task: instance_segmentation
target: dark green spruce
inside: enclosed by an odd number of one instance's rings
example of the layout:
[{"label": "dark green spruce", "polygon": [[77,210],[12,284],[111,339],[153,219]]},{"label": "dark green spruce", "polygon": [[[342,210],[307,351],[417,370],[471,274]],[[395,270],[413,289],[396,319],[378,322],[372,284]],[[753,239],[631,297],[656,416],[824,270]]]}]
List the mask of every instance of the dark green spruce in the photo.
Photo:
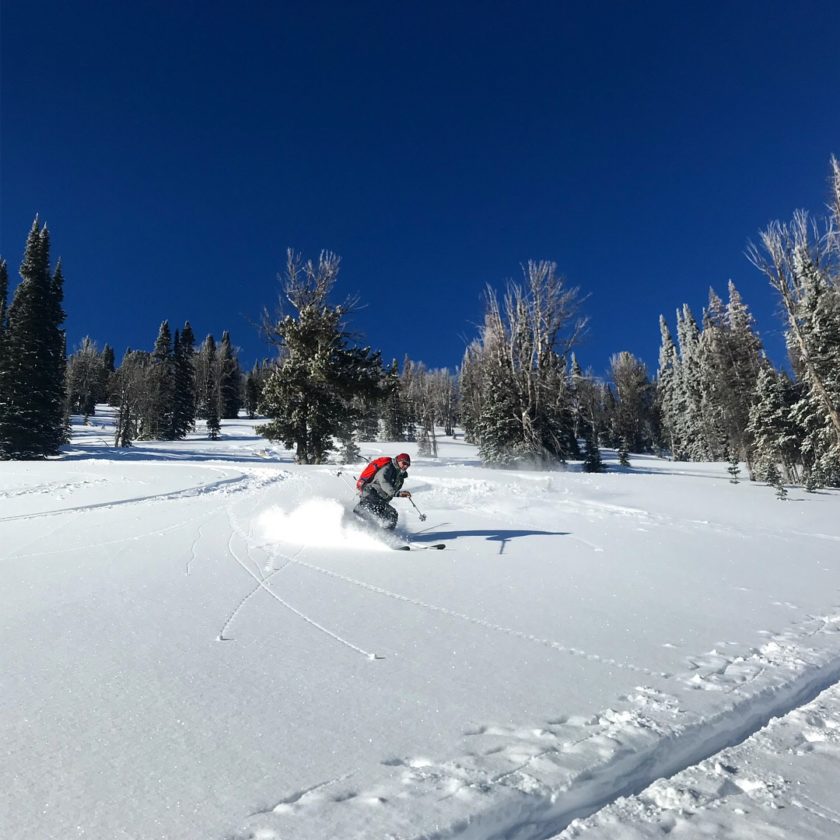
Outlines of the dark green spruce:
[{"label": "dark green spruce", "polygon": [[[46,226],[41,227],[37,217],[29,233],[20,270],[21,282],[8,309],[6,326],[2,327],[2,351],[0,355],[0,459],[35,459],[57,454],[60,446],[66,440],[65,403],[65,340],[61,326],[64,320],[63,302],[63,278],[60,262],[51,276],[49,265],[49,236]],[[5,292],[2,297],[5,310]]]}]

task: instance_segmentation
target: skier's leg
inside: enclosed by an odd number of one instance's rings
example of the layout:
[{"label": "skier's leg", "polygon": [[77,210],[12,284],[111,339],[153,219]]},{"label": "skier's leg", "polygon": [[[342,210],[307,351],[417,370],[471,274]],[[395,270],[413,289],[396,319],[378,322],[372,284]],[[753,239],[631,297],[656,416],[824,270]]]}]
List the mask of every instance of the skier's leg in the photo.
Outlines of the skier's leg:
[{"label": "skier's leg", "polygon": [[[372,494],[366,494],[356,507],[353,512],[368,523],[381,528],[389,530],[393,528],[396,522],[396,512],[385,502]],[[391,524],[391,513],[394,514],[393,524]]]},{"label": "skier's leg", "polygon": [[386,530],[393,530],[396,526],[398,518],[398,512],[389,503],[384,503],[382,511],[384,523],[383,526]]}]

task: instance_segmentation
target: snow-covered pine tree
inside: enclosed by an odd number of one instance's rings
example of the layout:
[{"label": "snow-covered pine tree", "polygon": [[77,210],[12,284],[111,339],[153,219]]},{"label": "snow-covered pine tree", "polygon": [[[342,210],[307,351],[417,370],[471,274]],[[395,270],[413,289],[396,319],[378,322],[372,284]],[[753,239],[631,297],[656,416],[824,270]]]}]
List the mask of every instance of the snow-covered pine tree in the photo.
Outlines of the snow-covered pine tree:
[{"label": "snow-covered pine tree", "polygon": [[49,268],[49,233],[36,217],[28,236],[20,272],[22,280],[8,309],[0,367],[0,458],[9,459],[40,458],[55,454],[68,435],[65,416],[65,370],[66,364],[64,334],[61,328],[65,316],[62,308],[63,278],[60,260],[52,277]]},{"label": "snow-covered pine tree", "polygon": [[127,349],[122,362],[111,379],[111,391],[113,400],[118,406],[115,430],[115,447],[130,447],[133,441],[140,437],[142,418],[148,414],[149,391],[148,386],[148,370],[151,365],[151,355],[145,351],[134,351]]},{"label": "snow-covered pine tree", "polygon": [[87,418],[95,414],[96,403],[102,401],[106,390],[107,372],[103,355],[99,351],[95,341],[86,335],[77,349],[67,360],[66,386],[68,411],[73,414],[82,414],[86,423]]},{"label": "snow-covered pine tree", "polygon": [[689,460],[709,460],[714,457],[715,445],[719,437],[714,428],[713,419],[707,414],[703,399],[704,387],[704,356],[701,346],[701,334],[690,307],[686,304],[677,313],[677,330],[680,356],[678,396],[677,404],[679,409],[679,429],[682,446]]},{"label": "snow-covered pine tree", "polygon": [[352,432],[348,432],[340,439],[341,445],[338,458],[339,463],[343,465],[360,463],[362,459],[361,456],[361,451],[356,440],[356,435]]},{"label": "snow-covered pine tree", "polygon": [[[429,371],[424,363],[419,362],[410,364],[411,374],[405,394],[412,407],[412,414],[416,419],[420,429],[418,440],[424,448],[423,454],[432,457],[437,457],[438,448],[435,427],[437,423],[449,424],[450,430],[453,423],[453,385],[447,369]],[[427,444],[429,451],[424,450]]]},{"label": "snow-covered pine tree", "polygon": [[221,419],[236,419],[242,404],[242,374],[235,350],[232,345],[229,332],[225,330],[218,348],[219,380],[219,392],[220,396],[219,415]]},{"label": "snow-covered pine tree", "polygon": [[[840,487],[840,438],[820,392],[821,388],[833,407],[840,409],[840,274],[836,280],[832,278],[827,265],[820,270],[816,265],[804,265],[802,271],[804,288],[799,307],[799,328],[805,336],[810,361],[809,365],[795,364],[800,369],[800,379],[805,388],[802,400],[794,408],[794,413],[805,432],[802,446],[812,464],[810,468],[822,485]],[[838,256],[838,269],[840,269],[840,253]],[[797,355],[795,344],[792,355]]]},{"label": "snow-covered pine tree", "polygon": [[175,439],[182,439],[195,427],[196,401],[195,368],[195,335],[188,320],[180,333],[176,330],[174,342],[174,367],[175,371],[173,405],[173,431]]},{"label": "snow-covered pine tree", "polygon": [[481,342],[481,353],[474,358],[480,370],[481,390],[483,394],[480,413],[474,424],[474,435],[482,462],[488,466],[505,467],[515,463],[518,444],[522,441],[520,424],[517,418],[519,407],[514,395],[513,372],[510,361],[505,352],[506,338],[503,326],[498,319],[486,319]]},{"label": "snow-covered pine tree", "polygon": [[680,402],[678,390],[680,386],[679,357],[664,315],[659,315],[661,340],[658,369],[656,379],[656,405],[658,410],[662,441],[661,442],[674,460],[686,460],[686,455],[680,435]]},{"label": "snow-covered pine tree", "polygon": [[[489,371],[481,377],[484,399],[476,436],[480,449],[493,458],[493,463],[518,463],[544,466],[564,461],[570,454],[572,414],[566,408],[571,401],[556,391],[567,387],[565,360],[586,323],[575,316],[578,306],[578,289],[568,289],[554,262],[530,260],[523,269],[524,284],[509,283],[502,304],[491,287],[487,289],[485,318],[481,339],[482,348],[481,363]],[[481,436],[492,435],[492,441]]]},{"label": "snow-covered pine tree", "polygon": [[760,235],[761,247],[750,245],[749,256],[754,265],[766,275],[772,287],[779,293],[787,320],[787,341],[793,366],[803,387],[803,393],[793,412],[803,433],[803,462],[808,485],[823,483],[840,486],[840,336],[840,236],[837,231],[840,224],[840,164],[832,157],[832,199],[829,218],[823,234],[805,211],[797,211],[790,223],[773,222]]},{"label": "snow-covered pine tree", "polygon": [[464,429],[465,440],[470,443],[476,443],[476,431],[483,404],[483,394],[481,380],[482,375],[481,370],[482,349],[479,341],[473,341],[466,348],[460,369],[459,382],[461,423]]},{"label": "snow-covered pine tree", "polygon": [[435,421],[442,426],[444,435],[450,436],[453,434],[457,410],[458,394],[457,378],[451,374],[447,368],[430,370],[429,379],[430,394]]},{"label": "snow-covered pine tree", "polygon": [[755,332],[753,318],[731,279],[728,286],[729,302],[725,308],[717,295],[710,289],[710,304],[706,314],[701,342],[704,354],[703,389],[707,416],[713,418],[713,427],[721,436],[725,446],[735,458],[746,462],[748,469],[752,473],[752,451],[748,427],[750,406],[764,355],[760,340]]},{"label": "snow-covered pine tree", "polygon": [[433,452],[432,445],[428,429],[423,427],[418,439],[417,446],[417,455],[420,457],[433,457]]},{"label": "snow-covered pine tree", "polygon": [[623,446],[627,452],[643,453],[651,451],[653,443],[654,414],[654,392],[645,364],[628,352],[624,351],[610,357],[610,373],[615,392],[615,403],[611,419],[611,423],[618,446]]},{"label": "snow-covered pine tree", "polygon": [[748,431],[754,454],[754,468],[755,478],[761,481],[770,481],[770,466],[781,463],[789,481],[798,481],[796,466],[799,444],[781,379],[768,363],[759,372],[749,413]]},{"label": "snow-covered pine tree", "polygon": [[282,314],[274,324],[266,325],[269,335],[279,348],[280,356],[265,384],[259,408],[272,420],[256,430],[271,440],[277,440],[296,451],[296,462],[306,464],[324,463],[333,447],[333,438],[346,438],[352,433],[358,419],[353,407],[353,397],[371,398],[381,393],[382,367],[380,355],[367,347],[352,347],[342,325],[348,309],[343,306],[331,306],[327,300],[339,274],[340,258],[329,252],[322,252],[317,263],[304,260],[289,249],[284,294],[296,314]]}]

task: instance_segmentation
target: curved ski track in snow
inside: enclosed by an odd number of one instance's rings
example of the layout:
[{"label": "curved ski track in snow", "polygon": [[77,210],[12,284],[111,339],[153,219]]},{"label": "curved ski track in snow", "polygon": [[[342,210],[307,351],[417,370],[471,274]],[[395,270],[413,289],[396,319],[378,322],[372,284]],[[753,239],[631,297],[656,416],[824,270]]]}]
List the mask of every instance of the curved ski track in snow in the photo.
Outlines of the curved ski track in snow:
[{"label": "curved ski track in snow", "polygon": [[[291,476],[286,472],[279,472],[267,480],[261,481],[255,489],[254,485],[255,474],[241,472],[232,477],[163,493],[64,508],[60,508],[39,512],[0,517],[0,523],[33,519],[69,513],[80,513],[135,504],[193,498],[201,495],[242,490],[260,489],[267,483],[285,480]],[[218,471],[219,468],[209,467]]]}]

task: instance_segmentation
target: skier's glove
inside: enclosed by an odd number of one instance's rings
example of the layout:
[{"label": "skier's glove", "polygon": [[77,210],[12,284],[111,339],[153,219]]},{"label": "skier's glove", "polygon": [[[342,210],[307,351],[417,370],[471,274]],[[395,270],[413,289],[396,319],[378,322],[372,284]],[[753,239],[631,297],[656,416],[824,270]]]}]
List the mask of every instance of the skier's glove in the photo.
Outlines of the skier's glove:
[{"label": "skier's glove", "polygon": [[408,491],[400,491],[398,495],[402,498],[411,498],[411,493]]}]

